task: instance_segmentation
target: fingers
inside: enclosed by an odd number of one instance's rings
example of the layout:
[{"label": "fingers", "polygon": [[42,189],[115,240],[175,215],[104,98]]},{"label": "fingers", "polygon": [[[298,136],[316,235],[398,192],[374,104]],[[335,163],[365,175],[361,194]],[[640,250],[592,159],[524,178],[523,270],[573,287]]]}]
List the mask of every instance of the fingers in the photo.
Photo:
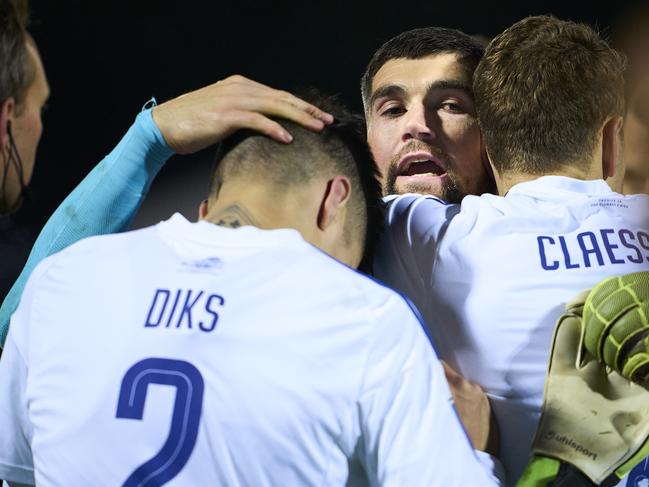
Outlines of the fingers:
[{"label": "fingers", "polygon": [[312,115],[307,109],[312,106],[303,102],[303,106],[297,106],[293,99],[271,98],[260,98],[255,100],[258,104],[255,110],[269,116],[289,120],[298,124],[308,129],[316,131],[320,131],[324,128],[325,124],[323,120]]},{"label": "fingers", "polygon": [[168,145],[179,154],[191,153],[218,142],[239,129],[249,129],[257,131],[279,142],[288,143],[294,139],[276,118],[288,120],[314,131],[321,131],[325,125],[333,121],[332,115],[321,110],[317,107],[285,91],[274,89],[239,75],[234,75],[211,85],[175,98],[156,107],[152,112],[152,116]]},{"label": "fingers", "polygon": [[251,129],[269,137],[279,142],[286,143],[290,143],[293,139],[292,135],[287,131],[277,122],[268,118],[260,113],[254,112],[241,112],[236,115],[234,121],[239,128]]},{"label": "fingers", "polygon": [[325,125],[333,122],[333,116],[313,105],[283,90],[277,90],[239,75],[233,75],[217,83],[219,88],[232,90],[231,95],[237,97],[238,108],[274,117],[290,120],[312,130],[319,131],[323,129]]},{"label": "fingers", "polygon": [[330,114],[286,91],[274,89],[268,86],[240,75],[233,75],[217,83],[225,85],[230,84],[239,84],[246,85],[257,90],[262,94],[268,97],[275,97],[307,113],[311,116],[320,120],[327,124],[333,123],[333,116]]},{"label": "fingers", "polygon": [[280,101],[287,103],[304,112],[316,119],[320,120],[326,124],[329,124],[333,122],[334,117],[330,114],[286,91],[274,89],[263,84],[249,79],[239,75],[233,75],[222,82],[225,84],[242,84],[247,85],[259,91],[260,95],[270,98],[276,98]]},{"label": "fingers", "polygon": [[440,360],[444,370],[447,381],[450,384],[456,384],[460,382],[463,378],[443,360]]},{"label": "fingers", "polygon": [[285,102],[291,105],[312,117],[323,122],[325,124],[329,124],[333,122],[334,118],[331,114],[323,111],[317,107],[285,91],[279,91],[280,99]]}]

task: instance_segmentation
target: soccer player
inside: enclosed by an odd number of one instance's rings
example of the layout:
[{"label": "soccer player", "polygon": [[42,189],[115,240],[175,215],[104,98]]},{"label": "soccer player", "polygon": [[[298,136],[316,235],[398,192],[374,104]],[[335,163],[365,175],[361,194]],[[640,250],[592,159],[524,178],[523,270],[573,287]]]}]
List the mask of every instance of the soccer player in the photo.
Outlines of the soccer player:
[{"label": "soccer player", "polygon": [[[487,171],[479,132],[476,125],[470,84],[473,70],[483,52],[483,47],[475,40],[457,30],[432,27],[408,31],[387,42],[373,56],[363,77],[363,93],[370,130],[369,143],[385,177],[392,160],[394,184],[397,177],[394,169],[402,157],[435,155],[445,165],[445,174],[437,175],[423,172],[416,177],[420,190],[455,200],[468,193],[492,190],[493,180]],[[0,309],[0,345],[4,343],[11,313],[15,310],[27,278],[40,260],[85,236],[124,230],[128,227],[152,180],[171,153],[163,151],[134,152],[128,147],[129,136],[94,170],[62,204],[44,228],[23,271]],[[493,427],[485,427],[490,415],[488,401],[472,386],[447,368],[448,376],[465,426],[476,448],[494,449]],[[237,112],[237,120],[245,127],[258,128],[246,122],[264,120],[256,110],[261,108],[242,99],[229,110]],[[238,96],[259,100],[261,85],[247,81],[252,92],[241,91]],[[399,103],[399,111],[388,118],[383,107]],[[273,90],[268,90],[260,98],[280,96]],[[275,133],[278,140],[287,140],[288,132]],[[386,191],[391,192],[402,187],[391,183]],[[317,119],[312,121],[311,128],[322,128]],[[288,117],[294,115],[274,111],[273,114]],[[425,187],[420,186],[426,181],[430,183]],[[403,191],[414,189],[404,186]],[[231,95],[230,103],[237,99]],[[384,93],[378,99],[376,93]]]},{"label": "soccer player", "polygon": [[649,269],[649,196],[625,196],[613,192],[603,180],[612,174],[619,158],[623,105],[623,59],[589,27],[548,17],[531,17],[516,23],[492,41],[476,70],[473,84],[478,118],[500,195],[466,196],[461,205],[449,205],[435,197],[400,196],[389,203],[386,233],[375,261],[376,276],[410,296],[423,315],[441,358],[488,392],[500,427],[500,455],[510,479],[516,479],[528,460],[528,450],[538,420],[551,335],[564,304],[576,294],[608,276]]},{"label": "soccer player", "polygon": [[[128,229],[155,176],[173,153],[184,154],[196,151],[196,146],[207,147],[238,129],[253,129],[283,143],[289,143],[291,135],[278,123],[267,116],[276,116],[293,121],[313,130],[320,130],[332,119],[330,115],[284,91],[276,90],[239,76],[233,76],[219,82],[217,87],[197,91],[192,99],[205,105],[206,109],[192,114],[201,118],[189,119],[182,115],[189,110],[184,103],[172,102],[179,105],[180,114],[173,120],[159,120],[172,126],[180,119],[185,125],[175,129],[192,132],[193,146],[178,144],[172,139],[162,144],[155,137],[160,132],[145,130],[152,122],[151,109],[144,110],[137,118],[135,123],[112,152],[100,162],[62,203],[43,228],[26,264],[0,308],[0,347],[4,344],[11,314],[16,308],[28,276],[39,261],[86,236],[122,231]],[[149,145],[135,144],[143,135],[148,137]]]},{"label": "soccer player", "polygon": [[[318,133],[284,120],[294,140],[288,145],[252,131],[237,132],[223,142],[209,198],[200,205],[201,221],[192,224],[179,215],[144,230],[86,239],[42,261],[31,275],[12,323],[0,368],[0,478],[29,485],[161,485],[172,480],[179,485],[497,485],[497,481],[476,457],[455,414],[442,367],[413,311],[402,297],[353,270],[374,237],[380,220],[380,188],[361,122],[322,102],[316,104],[336,114],[336,120]],[[135,154],[199,150],[231,130],[213,116],[216,96],[231,84],[249,87],[251,82],[230,79],[176,99],[141,115],[121,147]],[[260,115],[258,124],[276,133],[276,122]],[[306,104],[294,109],[329,118]]]},{"label": "soccer player", "polygon": [[437,27],[425,27],[404,32],[383,44],[373,55],[362,77],[361,90],[368,127],[368,141],[383,177],[385,195],[413,192],[432,194],[452,203],[459,203],[465,195],[495,191],[475,114],[472,84],[473,72],[484,52],[484,47],[475,39],[457,30]]},{"label": "soccer player", "polygon": [[[393,169],[388,192],[419,189],[455,201],[465,194],[493,189],[493,180],[487,171],[474,111],[471,88],[472,71],[485,50],[477,41],[457,30],[432,27],[405,32],[384,44],[372,58],[363,77],[363,96],[370,129],[369,142],[384,176],[388,174],[391,160]],[[62,204],[44,228],[23,271],[0,309],[0,345],[4,343],[10,315],[16,307],[27,278],[36,264],[43,258],[85,236],[120,231],[127,229],[152,180],[170,154],[130,153],[126,141],[96,168]],[[437,175],[424,172],[416,176],[418,188],[396,185],[397,178],[394,168],[404,156],[410,161],[417,155],[424,158],[435,154],[445,167],[445,174]],[[459,401],[460,407],[477,408],[462,415],[463,420],[488,416],[488,403],[484,400]],[[489,429],[483,429],[481,420],[474,426],[464,422],[477,447],[487,446]],[[260,115],[243,101],[238,119],[256,120]],[[395,113],[388,116],[385,109],[389,104]],[[413,165],[425,169],[426,163]],[[240,93],[248,97],[252,93]],[[451,373],[450,380],[456,382]]]},{"label": "soccer player", "polygon": [[[473,71],[484,51],[480,43],[463,33],[453,29],[431,27],[404,32],[379,48],[370,61],[362,79],[362,91],[368,128],[368,141],[381,172],[387,194],[417,190],[458,202],[463,195],[495,190],[475,117],[471,84]],[[25,267],[0,308],[0,346],[4,343],[10,315],[16,307],[27,278],[36,264],[45,257],[86,236],[122,231],[128,228],[153,179],[171,153],[130,153],[127,144],[128,136],[97,168],[90,173],[60,206],[41,232]],[[262,114],[254,110],[269,109],[236,98],[231,91],[228,101],[237,105],[225,108],[236,113],[239,128],[257,128]],[[248,80],[251,85],[237,95],[255,100],[263,100],[287,96]],[[423,172],[413,176],[397,175],[401,162],[413,166],[410,173],[418,166]],[[276,140],[288,141],[289,134],[274,123]],[[443,175],[425,171],[439,163],[445,167]],[[296,114],[279,112],[275,107],[274,115],[289,118]],[[317,129],[323,127],[317,118],[308,126]],[[416,186],[401,185],[402,180],[416,180]],[[293,97],[291,103],[299,105],[301,101]],[[412,158],[422,158],[419,164]],[[256,92],[263,88],[271,91]],[[258,128],[268,130],[267,125]]]}]

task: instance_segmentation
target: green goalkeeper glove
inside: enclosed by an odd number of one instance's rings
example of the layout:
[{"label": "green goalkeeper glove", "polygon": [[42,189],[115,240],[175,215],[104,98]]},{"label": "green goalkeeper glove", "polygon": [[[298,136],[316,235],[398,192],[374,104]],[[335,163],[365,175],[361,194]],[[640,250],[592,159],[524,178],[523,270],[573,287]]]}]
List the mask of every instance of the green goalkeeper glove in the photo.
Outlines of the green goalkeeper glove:
[{"label": "green goalkeeper glove", "polygon": [[642,386],[649,386],[649,273],[645,272],[603,280],[589,292],[582,293],[567,305],[567,311],[558,321],[553,340],[550,361],[545,387],[543,408],[533,447],[535,456],[517,485],[523,487],[595,485],[602,486],[613,486],[649,454],[649,391]]}]

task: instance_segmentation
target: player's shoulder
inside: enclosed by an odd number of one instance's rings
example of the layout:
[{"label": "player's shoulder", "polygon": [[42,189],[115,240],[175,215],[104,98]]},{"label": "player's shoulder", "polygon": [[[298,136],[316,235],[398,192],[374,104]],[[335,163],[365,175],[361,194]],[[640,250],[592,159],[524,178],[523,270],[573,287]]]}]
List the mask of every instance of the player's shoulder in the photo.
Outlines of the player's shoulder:
[{"label": "player's shoulder", "polygon": [[448,203],[436,196],[406,193],[406,194],[389,196],[383,199],[387,206],[386,213],[386,229],[389,231],[400,231],[399,228],[409,228],[413,225],[422,228],[435,228],[440,227],[455,217],[460,211],[460,205]]},{"label": "player's shoulder", "polygon": [[611,194],[614,197],[623,200],[623,201],[639,205],[645,207],[649,206],[649,195],[644,193],[636,194],[622,194],[615,192]]},{"label": "player's shoulder", "polygon": [[156,226],[152,226],[120,233],[89,236],[74,243],[52,256],[60,259],[69,258],[79,258],[85,255],[98,255],[99,253],[110,252],[112,253],[121,248],[132,248],[137,244],[150,241],[156,238]]},{"label": "player's shoulder", "polygon": [[416,323],[420,319],[418,313],[407,298],[372,276],[350,267],[327,254],[316,247],[310,246],[310,258],[317,263],[308,265],[314,274],[330,282],[336,282],[336,292],[344,295],[346,300],[353,300],[361,306],[365,307],[368,312],[378,319],[388,316],[405,318],[410,317]]},{"label": "player's shoulder", "polygon": [[412,193],[404,193],[406,194],[384,196],[383,200],[389,210],[400,213],[409,210],[411,211],[415,208],[422,206],[433,209],[434,208],[444,208],[454,206],[446,202],[437,196]]},{"label": "player's shoulder", "polygon": [[90,236],[82,239],[47,257],[40,262],[38,268],[62,268],[77,269],[82,268],[90,261],[94,263],[100,262],[108,256],[123,255],[127,253],[132,253],[134,249],[145,246],[149,242],[156,238],[155,226],[120,233]]},{"label": "player's shoulder", "polygon": [[407,355],[413,351],[416,344],[429,348],[436,354],[435,346],[428,332],[421,314],[409,298],[380,281],[372,276],[351,268],[334,259],[324,252],[318,251],[323,259],[330,259],[336,264],[335,271],[340,273],[338,281],[340,287],[338,291],[343,293],[345,300],[354,299],[360,305],[364,306],[367,323],[368,337],[374,347],[381,343],[380,347],[394,351],[398,349]]},{"label": "player's shoulder", "polygon": [[460,214],[463,216],[478,212],[482,209],[496,207],[505,200],[500,196],[488,193],[480,195],[465,195],[460,203],[450,203],[434,195],[426,195],[410,193],[400,195],[392,195],[384,197],[384,202],[387,206],[389,218],[402,217],[405,215],[411,216],[416,213],[426,214],[431,219],[438,219],[449,220]]}]

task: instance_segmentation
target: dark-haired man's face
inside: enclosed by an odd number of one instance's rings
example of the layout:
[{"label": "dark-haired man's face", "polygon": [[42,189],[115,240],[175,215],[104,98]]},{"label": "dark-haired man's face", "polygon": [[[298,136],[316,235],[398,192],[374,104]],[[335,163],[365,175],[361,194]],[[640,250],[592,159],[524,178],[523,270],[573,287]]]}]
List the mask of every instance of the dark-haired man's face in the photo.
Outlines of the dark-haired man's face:
[{"label": "dark-haired man's face", "polygon": [[393,59],[384,64],[373,78],[367,113],[368,141],[383,178],[385,194],[401,194],[411,192],[436,195],[450,202],[459,202],[466,194],[481,194],[490,188],[490,178],[483,163],[483,151],[471,91],[471,73],[453,53],[442,53],[419,59]]}]

